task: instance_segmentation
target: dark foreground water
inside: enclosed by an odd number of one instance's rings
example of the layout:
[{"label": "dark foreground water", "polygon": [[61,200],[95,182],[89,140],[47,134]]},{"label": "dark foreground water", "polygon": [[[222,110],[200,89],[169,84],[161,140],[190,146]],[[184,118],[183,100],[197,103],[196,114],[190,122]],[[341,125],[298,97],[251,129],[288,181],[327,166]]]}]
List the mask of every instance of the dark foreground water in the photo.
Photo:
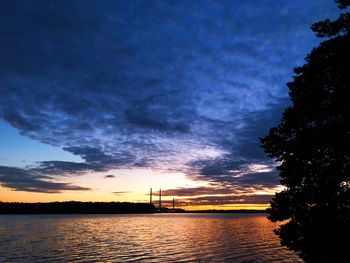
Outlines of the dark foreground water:
[{"label": "dark foreground water", "polygon": [[269,262],[302,262],[297,256],[288,250],[280,246],[278,238],[272,232],[276,225],[268,221],[265,214],[153,214],[148,215],[0,215],[0,262],[122,262]]}]

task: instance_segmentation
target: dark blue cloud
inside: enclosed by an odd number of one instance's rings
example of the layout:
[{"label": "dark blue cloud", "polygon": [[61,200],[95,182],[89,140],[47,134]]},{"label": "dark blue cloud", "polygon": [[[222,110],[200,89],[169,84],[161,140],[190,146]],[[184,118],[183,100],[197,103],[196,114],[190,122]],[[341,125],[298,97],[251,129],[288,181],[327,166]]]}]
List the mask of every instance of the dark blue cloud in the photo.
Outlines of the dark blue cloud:
[{"label": "dark blue cloud", "polygon": [[334,14],[336,8],[329,0],[299,1],[266,1],[47,1],[1,1],[0,8],[0,116],[23,134],[35,140],[62,148],[85,159],[82,163],[52,161],[39,163],[37,167],[27,168],[22,172],[37,172],[51,175],[83,173],[87,171],[106,171],[123,167],[152,167],[186,172],[195,178],[232,184],[273,186],[278,183],[275,174],[249,171],[243,179],[233,177],[231,170],[244,170],[251,164],[271,165],[260,149],[257,137],[264,135],[269,127],[278,121],[281,111],[288,103],[285,82],[290,79],[292,68],[301,64],[306,53],[316,42],[309,28],[312,22]]},{"label": "dark blue cloud", "polygon": [[58,182],[54,181],[54,179],[39,172],[12,167],[0,166],[0,184],[5,187],[10,188],[17,191],[38,192],[47,193],[59,193],[63,191],[87,191],[92,189],[84,187],[74,185],[67,183]]}]

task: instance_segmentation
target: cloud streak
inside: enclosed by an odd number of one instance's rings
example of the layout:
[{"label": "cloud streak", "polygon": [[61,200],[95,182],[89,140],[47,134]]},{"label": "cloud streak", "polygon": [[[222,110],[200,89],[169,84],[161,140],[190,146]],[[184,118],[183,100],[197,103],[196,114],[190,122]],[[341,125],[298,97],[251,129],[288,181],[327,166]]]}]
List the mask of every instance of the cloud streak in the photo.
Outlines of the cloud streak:
[{"label": "cloud streak", "polygon": [[106,175],[103,177],[107,179],[110,178],[115,178],[117,176],[112,175],[108,174],[110,175]]},{"label": "cloud streak", "polygon": [[5,187],[10,188],[16,191],[38,192],[45,193],[60,193],[63,191],[88,191],[92,189],[88,188],[74,185],[68,183],[56,182],[50,177],[34,171],[16,168],[0,166],[0,184]]}]

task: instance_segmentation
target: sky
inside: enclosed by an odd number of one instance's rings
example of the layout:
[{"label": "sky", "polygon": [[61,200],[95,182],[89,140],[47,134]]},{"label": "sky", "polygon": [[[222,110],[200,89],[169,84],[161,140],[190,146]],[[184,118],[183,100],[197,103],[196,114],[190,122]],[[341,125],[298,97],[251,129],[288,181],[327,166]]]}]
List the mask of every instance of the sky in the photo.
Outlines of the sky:
[{"label": "sky", "polygon": [[0,201],[38,202],[78,200],[83,201],[119,201],[148,202],[149,187],[153,187],[154,201],[161,187],[165,207],[175,197],[177,208],[198,209],[266,208],[274,193],[281,189],[274,162],[263,153],[258,138],[265,136],[270,128],[278,124],[282,112],[289,104],[286,82],[291,81],[294,67],[303,65],[304,58],[319,41],[310,30],[311,24],[320,20],[337,16],[337,7],[331,0],[310,0],[184,1],[106,1],[25,1],[9,0],[0,2]]}]

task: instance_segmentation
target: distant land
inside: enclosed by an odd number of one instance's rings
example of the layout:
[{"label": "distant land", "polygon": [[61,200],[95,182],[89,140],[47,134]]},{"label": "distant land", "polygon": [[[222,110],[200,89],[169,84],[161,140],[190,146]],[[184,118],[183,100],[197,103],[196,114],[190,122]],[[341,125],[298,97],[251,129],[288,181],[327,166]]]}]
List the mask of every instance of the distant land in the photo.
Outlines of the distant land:
[{"label": "distant land", "polygon": [[213,209],[209,209],[211,210],[198,210],[182,211],[185,213],[267,213],[267,211],[266,210],[256,209],[242,209],[226,210],[218,209],[220,210]]},{"label": "distant land", "polygon": [[266,213],[266,210],[254,210],[250,209],[232,210],[217,210],[213,209],[209,210],[191,210],[187,211],[183,209],[157,208],[152,203],[113,202],[88,202],[69,201],[65,202],[30,203],[16,202],[0,202],[0,214],[133,214],[156,213]]},{"label": "distant land", "polygon": [[142,203],[120,202],[85,202],[70,201],[66,202],[60,202],[38,203],[28,203],[6,202],[0,202],[0,214],[113,214],[136,213],[154,213],[155,209],[154,205],[149,203]]}]

